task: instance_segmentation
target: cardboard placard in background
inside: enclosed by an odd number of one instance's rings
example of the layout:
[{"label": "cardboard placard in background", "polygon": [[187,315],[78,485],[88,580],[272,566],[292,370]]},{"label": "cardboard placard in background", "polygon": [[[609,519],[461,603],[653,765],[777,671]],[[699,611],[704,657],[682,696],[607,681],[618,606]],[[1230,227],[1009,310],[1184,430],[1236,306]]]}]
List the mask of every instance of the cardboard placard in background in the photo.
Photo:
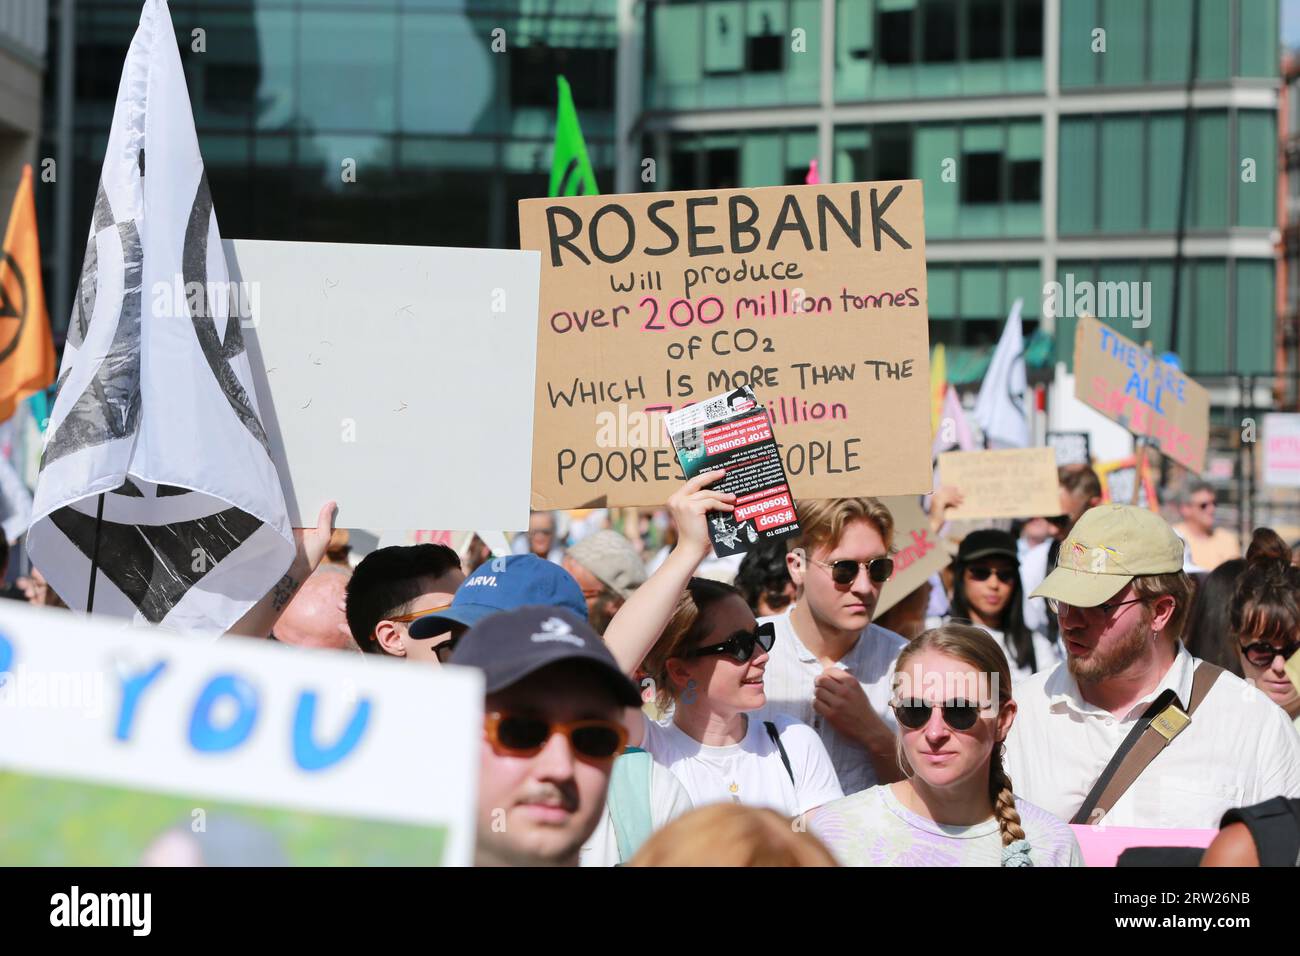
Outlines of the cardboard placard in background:
[{"label": "cardboard placard in background", "polygon": [[1160,509],[1157,493],[1149,468],[1143,467],[1139,478],[1139,460],[1135,455],[1123,459],[1098,463],[1094,469],[1100,479],[1104,502],[1140,506],[1158,514]]},{"label": "cardboard placard in background", "polygon": [[315,526],[318,509],[330,498],[339,501],[338,526],[384,531],[424,528],[521,530],[527,527],[534,391],[538,257],[534,252],[404,246],[229,240],[224,243],[232,281],[247,283],[251,317],[244,330],[259,405],[293,527]]},{"label": "cardboard placard in background", "polygon": [[1059,514],[1061,509],[1055,452],[1050,448],[1036,448],[944,453],[939,456],[941,484],[958,487],[963,497],[962,506],[946,511],[948,521],[976,519],[1048,516]]},{"label": "cardboard placard in background", "polygon": [[933,574],[948,565],[952,560],[943,543],[930,527],[929,519],[915,495],[882,498],[882,502],[889,509],[894,521],[894,574],[882,587],[874,612],[876,616],[883,614],[922,584]]},{"label": "cardboard placard in background", "polygon": [[1209,396],[1206,389],[1171,365],[1094,318],[1085,315],[1078,320],[1075,335],[1075,381],[1076,397],[1139,437],[1149,439],[1165,455],[1198,474],[1204,471],[1209,430]]},{"label": "cardboard placard in background", "polygon": [[1293,488],[1300,487],[1300,413],[1269,413],[1264,415],[1262,434],[1262,463],[1263,483],[1268,486]]},{"label": "cardboard placard in background", "polygon": [[662,414],[745,384],[761,395],[779,432],[786,471],[797,498],[923,493],[930,491],[929,356],[922,192],[919,180],[521,200],[521,247],[542,252],[532,505],[535,509],[660,505],[681,485],[681,473],[662,425]]},{"label": "cardboard placard in background", "polygon": [[1087,465],[1091,464],[1090,436],[1088,432],[1072,431],[1050,431],[1046,432],[1046,444],[1054,450],[1058,467],[1079,464]]},{"label": "cardboard placard in background", "polygon": [[[8,862],[79,862],[134,864],[140,860],[107,858],[102,854],[140,853],[179,824],[187,831],[192,807],[259,834],[257,844],[296,859],[292,849],[308,829],[314,834],[298,860],[337,862],[375,858],[364,849],[372,837],[390,849],[380,860],[466,866],[472,861],[483,698],[482,674],[468,668],[425,669],[381,660],[363,663],[345,652],[307,650],[240,638],[219,640],[89,621],[68,613],[7,602],[0,610],[0,837],[0,858]],[[437,727],[439,732],[419,742],[419,759],[412,759],[412,728]],[[405,845],[430,855],[413,861]]]}]

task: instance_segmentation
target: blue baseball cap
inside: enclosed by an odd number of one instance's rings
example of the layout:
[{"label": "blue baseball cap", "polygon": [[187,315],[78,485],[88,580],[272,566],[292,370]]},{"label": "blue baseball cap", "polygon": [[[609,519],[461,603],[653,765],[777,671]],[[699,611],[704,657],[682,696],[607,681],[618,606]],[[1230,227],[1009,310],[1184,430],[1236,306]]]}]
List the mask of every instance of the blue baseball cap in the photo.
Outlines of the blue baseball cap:
[{"label": "blue baseball cap", "polygon": [[409,633],[413,639],[431,638],[459,626],[472,628],[489,615],[526,606],[548,606],[568,609],[582,620],[587,621],[587,605],[581,588],[573,577],[560,566],[531,554],[497,557],[481,566],[459,586],[450,605],[446,610],[417,619],[410,624]]},{"label": "blue baseball cap", "polygon": [[567,607],[527,606],[488,615],[465,635],[454,651],[450,664],[477,667],[484,672],[486,693],[491,694],[506,688],[551,664],[575,660],[586,661],[602,679],[620,706],[640,708],[642,701],[638,687],[619,667],[603,641],[587,623],[584,615],[576,615]]}]

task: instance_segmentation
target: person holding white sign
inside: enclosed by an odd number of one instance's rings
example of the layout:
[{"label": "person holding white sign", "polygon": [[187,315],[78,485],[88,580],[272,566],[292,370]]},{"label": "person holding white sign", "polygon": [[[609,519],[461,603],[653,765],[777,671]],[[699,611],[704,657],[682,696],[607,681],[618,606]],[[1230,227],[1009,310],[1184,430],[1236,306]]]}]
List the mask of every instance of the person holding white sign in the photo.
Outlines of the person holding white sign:
[{"label": "person holding white sign", "polygon": [[642,713],[629,726],[631,743],[644,748],[680,780],[696,807],[723,801],[770,808],[790,818],[842,796],[831,761],[816,734],[808,725],[780,713],[765,718],[755,713],[765,706],[764,671],[775,634],[773,626],[759,624],[740,593],[730,585],[691,576],[712,549],[705,518],[709,511],[733,511],[735,496],[706,488],[725,474],[719,469],[692,477],[667,502],[679,534],[677,545],[661,566],[628,600],[606,630],[605,639],[623,671],[630,675],[642,667],[652,680],[661,708],[673,707],[669,723],[657,724]]}]

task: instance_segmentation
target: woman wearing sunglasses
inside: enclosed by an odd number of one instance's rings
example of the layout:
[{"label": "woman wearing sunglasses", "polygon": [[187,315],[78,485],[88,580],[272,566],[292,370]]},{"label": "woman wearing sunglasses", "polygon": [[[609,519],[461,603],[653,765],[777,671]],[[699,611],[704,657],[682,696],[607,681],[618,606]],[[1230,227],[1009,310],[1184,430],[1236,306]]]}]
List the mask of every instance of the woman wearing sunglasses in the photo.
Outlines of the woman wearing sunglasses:
[{"label": "woman wearing sunglasses", "polygon": [[1069,827],[1046,811],[1015,796],[1002,764],[1004,743],[1016,713],[1006,655],[985,631],[969,625],[948,624],[923,633],[903,650],[896,664],[893,707],[898,725],[897,748],[904,779],[859,792],[808,814],[808,825],[844,866],[1082,866],[1080,849]]},{"label": "woman wearing sunglasses", "polygon": [[992,529],[973,531],[963,539],[953,566],[954,583],[950,609],[945,621],[968,621],[983,628],[991,634],[1009,660],[1013,681],[1019,682],[1041,669],[1049,669],[1063,659],[1059,642],[1050,642],[1045,635],[1032,633],[1024,622],[1024,599],[1016,541],[1008,532]]},{"label": "woman wearing sunglasses", "polygon": [[1238,581],[1229,614],[1233,650],[1239,657],[1243,675],[1283,709],[1300,730],[1300,692],[1286,673],[1286,661],[1300,651],[1300,569],[1289,565],[1289,551],[1282,539],[1269,529],[1257,529],[1247,553],[1247,566]]},{"label": "woman wearing sunglasses", "polygon": [[704,518],[709,511],[733,511],[734,495],[708,490],[724,473],[716,470],[693,477],[669,499],[668,508],[678,528],[678,544],[656,572],[636,590],[610,624],[604,637],[621,668],[630,675],[640,666],[653,682],[658,704],[672,713],[667,724],[655,723],[641,713],[629,728],[629,743],[645,749],[680,780],[696,807],[724,801],[766,807],[791,817],[843,796],[824,744],[810,727],[784,715],[755,713],[767,703],[762,678],[776,634],[771,624],[759,625],[739,591],[727,584],[691,577],[701,561],[712,551]]}]

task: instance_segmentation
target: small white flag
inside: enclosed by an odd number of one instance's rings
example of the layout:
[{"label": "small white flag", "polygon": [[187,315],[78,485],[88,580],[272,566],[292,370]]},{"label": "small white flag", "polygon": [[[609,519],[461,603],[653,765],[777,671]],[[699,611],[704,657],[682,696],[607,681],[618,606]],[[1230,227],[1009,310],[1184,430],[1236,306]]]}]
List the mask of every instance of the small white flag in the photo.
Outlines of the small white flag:
[{"label": "small white flag", "polygon": [[973,416],[983,433],[989,448],[1028,447],[1030,443],[1029,426],[1025,406],[1027,382],[1024,358],[1024,342],[1021,317],[1022,300],[1016,299],[980,388]]},{"label": "small white flag", "polygon": [[[228,276],[169,10],[163,0],[147,0],[125,60],[37,485],[28,542],[31,559],[70,608],[86,609],[92,554],[98,557],[93,610],[169,627],[225,630],[271,589],[288,568],[295,551],[283,497],[259,413],[238,316],[228,315]],[[96,521],[102,494],[102,522]]]}]

